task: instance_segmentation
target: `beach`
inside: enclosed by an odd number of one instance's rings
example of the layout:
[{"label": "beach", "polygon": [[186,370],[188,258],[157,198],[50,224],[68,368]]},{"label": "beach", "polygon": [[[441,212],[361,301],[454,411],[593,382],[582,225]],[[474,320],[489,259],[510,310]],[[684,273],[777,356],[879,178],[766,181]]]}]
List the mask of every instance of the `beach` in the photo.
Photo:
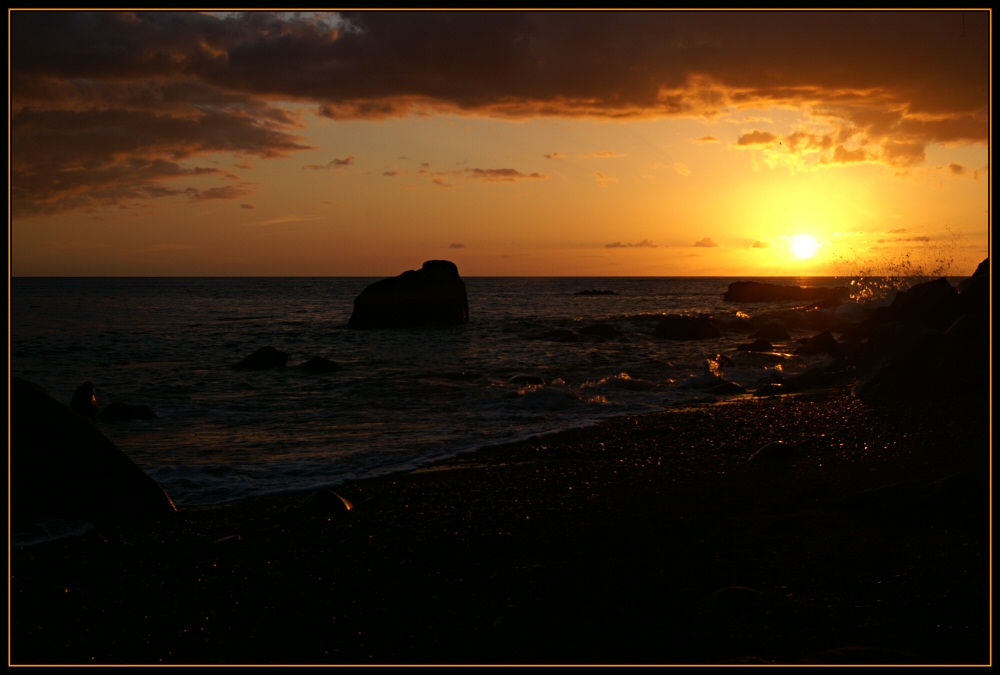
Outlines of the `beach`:
[{"label": "beach", "polygon": [[[415,471],[359,481],[326,491],[257,498],[223,506],[182,509],[173,518],[143,525],[106,527],[75,537],[11,550],[10,664],[537,664],[654,665],[879,663],[904,664],[990,664],[990,431],[988,400],[957,400],[928,409],[873,409],[842,386],[795,396],[742,397],[728,403],[683,406],[470,453]],[[778,452],[754,454],[776,440]]]}]

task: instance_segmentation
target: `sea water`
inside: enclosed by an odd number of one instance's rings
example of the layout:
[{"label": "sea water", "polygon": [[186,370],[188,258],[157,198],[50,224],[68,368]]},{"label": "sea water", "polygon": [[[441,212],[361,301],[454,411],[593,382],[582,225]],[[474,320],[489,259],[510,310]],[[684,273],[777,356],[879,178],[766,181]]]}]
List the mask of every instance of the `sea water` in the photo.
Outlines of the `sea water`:
[{"label": "sea water", "polygon": [[[97,423],[101,431],[165,489],[179,507],[219,504],[262,495],[311,490],[419,467],[464,452],[556,431],[589,426],[609,417],[662,410],[673,405],[717,400],[704,389],[722,378],[747,388],[818,365],[830,357],[796,355],[797,339],[812,336],[832,321],[829,312],[851,312],[850,304],[834,310],[809,310],[796,303],[733,303],[722,300],[730,278],[465,278],[470,311],[468,324],[442,328],[355,330],[347,328],[355,298],[374,278],[13,278],[10,289],[10,371],[43,387],[55,398],[68,404],[76,387],[87,379],[95,384],[100,406],[116,401],[153,408],[156,419]],[[681,341],[654,338],[654,329],[665,314],[711,316],[724,329],[721,338]],[[738,350],[764,320],[781,322],[790,339],[773,341],[774,350],[763,354]],[[289,354],[286,368],[258,371],[234,370],[236,362],[267,345]],[[847,285],[831,278],[760,278],[763,282],[805,286]],[[313,374],[297,367],[315,356],[329,359],[343,367],[334,373]],[[588,337],[587,326],[611,326],[611,338]],[[733,360],[719,369],[720,354]]]}]

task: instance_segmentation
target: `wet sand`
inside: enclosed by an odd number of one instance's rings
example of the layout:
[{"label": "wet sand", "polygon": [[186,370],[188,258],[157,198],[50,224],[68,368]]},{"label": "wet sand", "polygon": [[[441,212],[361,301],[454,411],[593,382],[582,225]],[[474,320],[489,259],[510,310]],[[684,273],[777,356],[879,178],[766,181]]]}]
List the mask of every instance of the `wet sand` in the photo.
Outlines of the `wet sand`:
[{"label": "wet sand", "polygon": [[[990,663],[990,434],[987,404],[961,402],[912,415],[874,410],[841,388],[817,393],[693,407],[634,417],[470,454],[428,469],[336,487],[352,509],[331,494],[287,495],[220,507],[184,510],[168,521],[129,527],[105,527],[76,538],[12,550],[10,664],[752,664],[829,663],[980,664]],[[750,457],[773,440],[791,445],[791,457]]]}]

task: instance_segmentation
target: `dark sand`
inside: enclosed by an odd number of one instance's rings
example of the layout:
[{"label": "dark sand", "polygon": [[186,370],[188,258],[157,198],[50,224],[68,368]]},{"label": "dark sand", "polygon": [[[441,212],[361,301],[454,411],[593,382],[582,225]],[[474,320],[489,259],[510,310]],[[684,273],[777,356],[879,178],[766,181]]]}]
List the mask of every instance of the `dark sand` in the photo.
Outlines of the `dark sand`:
[{"label": "dark sand", "polygon": [[[262,499],[225,507],[182,511],[169,522],[115,528],[11,552],[10,663],[263,664],[689,664],[845,663],[988,664],[991,660],[989,420],[985,401],[972,412],[967,403],[910,416],[874,411],[841,389],[804,396],[750,400],[620,419],[591,429],[554,435],[461,457],[440,467],[337,487],[355,506],[300,504],[304,495]],[[762,465],[747,460],[762,444],[783,439],[801,452],[794,464]]]}]

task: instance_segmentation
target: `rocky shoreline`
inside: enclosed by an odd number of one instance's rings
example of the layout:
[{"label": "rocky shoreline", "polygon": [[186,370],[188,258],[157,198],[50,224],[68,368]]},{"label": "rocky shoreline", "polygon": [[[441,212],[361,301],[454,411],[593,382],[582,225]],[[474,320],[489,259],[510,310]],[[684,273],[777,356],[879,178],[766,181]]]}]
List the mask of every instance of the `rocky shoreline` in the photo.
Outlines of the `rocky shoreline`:
[{"label": "rocky shoreline", "polygon": [[[631,417],[467,455],[429,469],[342,486],[334,493],[274,497],[221,507],[182,511],[154,523],[106,526],[85,536],[11,550],[11,664],[597,664],[844,663],[981,664],[990,662],[989,401],[966,401],[911,414],[871,407],[841,387],[805,395],[752,398]],[[776,440],[789,446],[770,461],[749,461],[756,451]]]}]

